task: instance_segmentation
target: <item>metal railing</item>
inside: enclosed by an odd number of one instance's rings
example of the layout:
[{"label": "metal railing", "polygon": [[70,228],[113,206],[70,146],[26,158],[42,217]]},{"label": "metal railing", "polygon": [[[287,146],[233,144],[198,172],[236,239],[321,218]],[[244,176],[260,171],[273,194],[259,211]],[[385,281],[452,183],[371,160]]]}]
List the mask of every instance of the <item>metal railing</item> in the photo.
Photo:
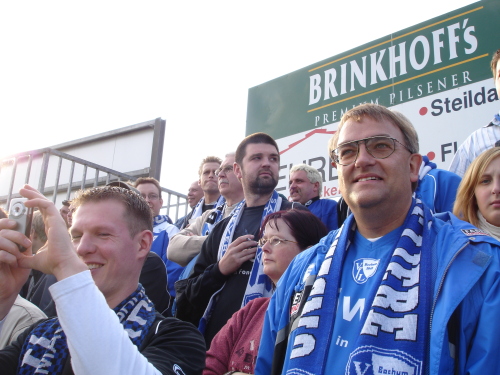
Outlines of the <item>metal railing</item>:
[{"label": "metal railing", "polygon": [[[25,184],[31,184],[47,197],[51,198],[54,203],[58,200],[65,199],[69,200],[73,191],[104,185],[116,181],[133,181],[140,177],[149,176],[149,168],[126,174],[82,159],[51,148],[43,149],[20,153],[0,160],[0,204],[7,208],[12,198],[19,197],[18,190]],[[163,201],[167,203],[163,207],[169,216],[176,220],[187,213],[187,196],[162,187],[165,196]],[[53,181],[53,186],[47,186],[47,181]],[[74,177],[81,174],[81,180]]]},{"label": "metal railing", "polygon": [[[189,208],[187,200],[187,195],[181,194],[166,188],[161,187],[164,204],[161,209],[166,210],[166,214],[171,217],[174,223],[181,217],[186,216]],[[172,212],[176,212],[175,213],[172,218]],[[165,192],[166,194],[166,200],[165,197]],[[174,202],[171,201],[174,200]]]}]

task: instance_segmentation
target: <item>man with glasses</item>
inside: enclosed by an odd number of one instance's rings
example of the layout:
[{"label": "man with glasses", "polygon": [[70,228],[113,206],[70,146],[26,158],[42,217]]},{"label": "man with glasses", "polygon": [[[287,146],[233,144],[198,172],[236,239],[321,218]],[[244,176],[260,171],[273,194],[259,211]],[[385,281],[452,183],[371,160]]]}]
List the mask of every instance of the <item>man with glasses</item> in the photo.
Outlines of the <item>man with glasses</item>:
[{"label": "man with glasses", "polygon": [[262,221],[269,213],[294,207],[306,209],[299,204],[288,202],[282,199],[274,189],[278,183],[279,155],[278,147],[273,138],[264,133],[255,133],[245,138],[238,147],[235,155],[234,174],[241,182],[245,199],[237,205],[231,216],[224,219],[215,226],[204,243],[191,275],[187,280],[183,299],[178,299],[177,317],[190,321],[203,331],[208,348],[213,337],[234,313],[252,299],[271,295],[272,285],[268,277],[262,273],[261,250],[257,248],[258,235]]},{"label": "man with glasses", "polygon": [[411,196],[418,182],[418,174],[422,157],[418,152],[418,139],[415,129],[405,117],[378,105],[364,104],[346,112],[329,144],[331,156],[337,168],[340,189],[352,212],[339,230],[333,231],[316,246],[298,255],[283,276],[268,309],[255,374],[301,373],[326,374],[464,374],[469,373],[492,374],[498,372],[497,350],[500,346],[500,326],[497,317],[500,306],[500,249],[498,243],[484,233],[448,213],[434,216],[426,205]]},{"label": "man with glasses", "polygon": [[167,258],[177,263],[182,266],[186,266],[200,251],[203,243],[207,237],[214,225],[218,223],[221,219],[226,218],[243,198],[243,189],[241,183],[235,175],[233,170],[233,166],[235,158],[235,152],[226,154],[224,161],[215,173],[218,179],[218,188],[221,194],[224,199],[219,206],[211,210],[203,212],[202,216],[197,218],[187,227],[171,238],[167,251]]},{"label": "man with glasses", "polygon": [[170,239],[180,231],[176,226],[172,224],[170,218],[166,215],[160,215],[160,210],[163,204],[161,196],[161,187],[159,183],[155,178],[149,177],[140,177],[134,182],[133,186],[138,190],[140,194],[146,201],[150,207],[153,214],[153,243],[151,247],[151,251],[159,255],[165,264],[167,271],[167,275],[168,291],[171,297],[175,298],[175,289],[174,285],[183,269],[180,265],[167,259],[167,249]]},{"label": "man with glasses", "polygon": [[[452,212],[457,190],[461,181],[459,176],[449,171],[437,168],[436,164],[429,160],[428,156],[423,156],[418,175],[418,181],[414,190],[414,197],[420,199],[433,213]],[[386,138],[375,137],[375,138],[366,140],[367,149],[369,153],[378,158],[383,158],[384,155],[394,152],[397,140]],[[340,211],[339,216],[339,227],[350,213],[349,207],[346,210],[346,204],[343,196],[339,202]],[[356,144],[347,144],[338,148],[339,156],[345,154],[344,158],[351,158],[354,156],[352,148]],[[400,117],[399,121],[402,123],[408,122],[405,116],[395,110],[391,113],[396,117]],[[387,144],[377,144],[377,142],[386,142]]]}]

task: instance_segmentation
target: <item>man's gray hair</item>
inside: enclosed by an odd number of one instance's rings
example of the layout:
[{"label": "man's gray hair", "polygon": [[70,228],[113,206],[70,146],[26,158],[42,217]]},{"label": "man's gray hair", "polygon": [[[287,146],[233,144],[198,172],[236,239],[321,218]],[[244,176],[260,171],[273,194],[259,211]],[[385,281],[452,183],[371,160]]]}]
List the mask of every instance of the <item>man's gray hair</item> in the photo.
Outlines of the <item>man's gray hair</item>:
[{"label": "man's gray hair", "polygon": [[290,170],[290,177],[293,172],[302,171],[306,172],[308,178],[310,182],[314,184],[314,183],[319,182],[319,196],[321,196],[322,188],[322,177],[318,170],[315,168],[309,165],[305,164],[297,164],[299,165],[294,165]]}]

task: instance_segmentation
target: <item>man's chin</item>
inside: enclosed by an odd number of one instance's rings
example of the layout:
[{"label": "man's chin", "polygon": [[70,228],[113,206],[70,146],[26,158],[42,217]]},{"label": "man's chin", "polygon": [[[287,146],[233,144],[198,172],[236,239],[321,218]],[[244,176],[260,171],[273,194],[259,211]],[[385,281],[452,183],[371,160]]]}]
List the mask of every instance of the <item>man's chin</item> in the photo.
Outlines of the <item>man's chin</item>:
[{"label": "man's chin", "polygon": [[271,194],[274,190],[276,186],[277,185],[264,185],[260,184],[260,185],[253,187],[252,188],[254,194],[262,195]]},{"label": "man's chin", "polygon": [[219,190],[217,185],[213,186],[209,186],[206,190],[205,188],[204,193],[211,194],[209,195],[215,194],[219,194]]},{"label": "man's chin", "polygon": [[263,178],[259,177],[255,180],[250,183],[249,186],[250,189],[253,194],[263,195],[270,194],[273,192],[277,185],[277,180],[270,176],[266,176],[269,178]]}]

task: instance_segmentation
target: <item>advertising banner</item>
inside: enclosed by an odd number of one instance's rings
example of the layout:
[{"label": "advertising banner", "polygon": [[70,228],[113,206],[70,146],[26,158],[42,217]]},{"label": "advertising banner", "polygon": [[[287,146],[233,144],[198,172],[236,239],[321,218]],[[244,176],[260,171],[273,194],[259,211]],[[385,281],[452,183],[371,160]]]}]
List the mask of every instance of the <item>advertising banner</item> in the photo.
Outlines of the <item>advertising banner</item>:
[{"label": "advertising banner", "polygon": [[497,95],[490,67],[491,56],[500,46],[496,36],[500,34],[500,2],[488,0],[478,2],[398,32],[252,88],[249,90],[246,135],[262,130],[276,139],[280,148],[281,158],[278,191],[288,196],[289,169],[295,164],[304,163],[314,166],[323,176],[322,198],[339,198],[336,171],[331,165],[327,149],[328,141],[334,133],[342,116],[347,110],[363,103],[375,103],[396,109],[406,115],[417,129],[420,141],[420,153],[426,155],[442,169],[447,169],[458,146],[476,129],[488,124],[498,110]]}]

